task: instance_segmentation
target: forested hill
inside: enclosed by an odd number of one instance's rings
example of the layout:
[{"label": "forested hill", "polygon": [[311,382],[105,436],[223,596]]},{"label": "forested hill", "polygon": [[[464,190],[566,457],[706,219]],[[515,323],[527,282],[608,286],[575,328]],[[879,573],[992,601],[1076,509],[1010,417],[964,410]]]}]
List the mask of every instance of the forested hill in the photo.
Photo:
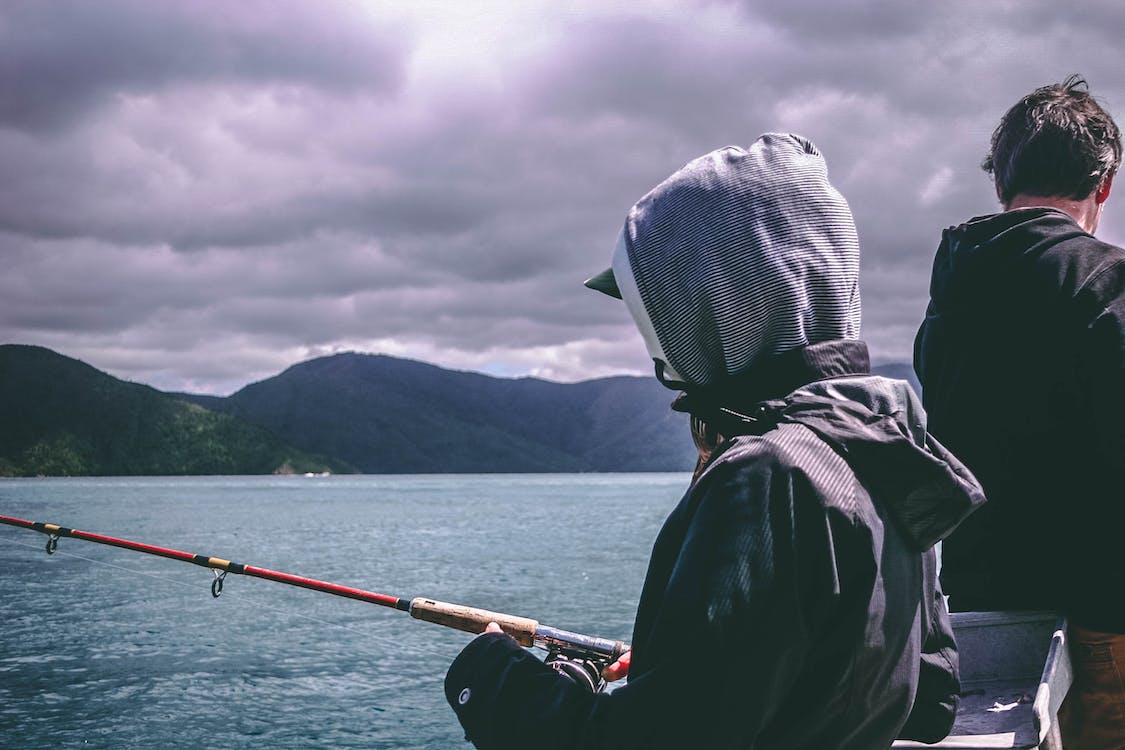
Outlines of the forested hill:
[{"label": "forested hill", "polygon": [[260,474],[276,472],[345,471],[351,469],[344,462],[313,457],[289,445],[266,430],[224,414],[201,407],[143,385],[121,381],[83,363],[38,346],[0,345],[0,476],[159,475],[207,474]]},{"label": "forested hill", "polygon": [[652,378],[612,377],[565,385],[532,378],[507,379],[444,369],[429,364],[379,355],[341,354],[300,363],[274,377],[246,387],[227,398],[183,396],[268,429],[299,447],[339,458],[368,473],[644,471],[674,471],[691,469],[694,453],[684,416],[669,409],[674,394]]},{"label": "forested hill", "polygon": [[[684,416],[668,408],[674,394],[650,377],[612,377],[565,385],[532,378],[509,379],[444,369],[420,362],[379,355],[343,354],[307,361],[225,397],[167,393],[114,378],[83,363],[36,346],[3,345],[0,354],[0,475],[258,474],[276,472],[451,473],[506,472],[687,471],[694,465],[694,452]],[[901,365],[876,369],[899,378],[910,369]]]}]

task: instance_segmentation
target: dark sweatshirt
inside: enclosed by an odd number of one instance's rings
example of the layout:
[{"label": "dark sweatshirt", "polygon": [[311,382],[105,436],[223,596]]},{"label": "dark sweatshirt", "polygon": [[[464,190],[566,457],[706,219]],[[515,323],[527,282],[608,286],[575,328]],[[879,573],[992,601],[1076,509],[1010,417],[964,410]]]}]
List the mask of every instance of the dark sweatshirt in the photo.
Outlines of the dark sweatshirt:
[{"label": "dark sweatshirt", "polygon": [[1065,212],[1035,207],[978,218],[945,231],[934,261],[929,306],[915,343],[915,367],[921,381],[932,433],[969,466],[985,489],[989,502],[942,545],[942,581],[953,610],[1058,609],[1083,625],[1101,630],[1125,633],[1125,251],[1089,236]]},{"label": "dark sweatshirt", "polygon": [[667,520],[656,541],[639,604],[633,636],[633,659],[628,683],[609,694],[590,694],[556,673],[503,634],[478,636],[457,658],[446,677],[446,695],[470,738],[482,750],[525,748],[688,748],[875,750],[888,747],[897,735],[934,742],[949,731],[958,699],[957,655],[944,603],[936,584],[934,544],[984,499],[971,475],[925,432],[923,409],[905,383],[866,375],[866,349],[859,342],[833,342],[815,346],[820,379],[767,402],[727,404],[758,419],[753,434],[736,436],[725,443]]}]

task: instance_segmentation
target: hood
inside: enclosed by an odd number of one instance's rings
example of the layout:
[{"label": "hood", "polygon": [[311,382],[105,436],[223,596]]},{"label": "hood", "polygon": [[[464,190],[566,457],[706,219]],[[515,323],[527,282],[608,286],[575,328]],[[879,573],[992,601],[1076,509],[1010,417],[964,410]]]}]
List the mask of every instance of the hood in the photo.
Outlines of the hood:
[{"label": "hood", "polygon": [[649,192],[629,210],[612,266],[621,295],[644,334],[651,356],[666,368],[657,375],[685,386],[708,387],[755,367],[760,360],[802,346],[835,339],[858,339],[860,330],[859,241],[847,201],[829,182],[825,159],[811,142],[795,134],[767,133],[749,148],[725,147],[693,160]]},{"label": "hood", "polygon": [[799,423],[810,429],[847,459],[854,472],[892,514],[901,532],[920,550],[927,549],[951,533],[964,518],[986,501],[982,489],[968,468],[926,432],[924,408],[907,382],[877,376],[862,376],[819,381],[800,388],[775,405],[777,423]]},{"label": "hood", "polygon": [[995,298],[997,289],[1004,288],[1018,269],[1033,261],[1056,243],[1078,236],[1089,236],[1066,213],[1052,208],[1028,208],[975,218],[964,224],[946,229],[935,257],[930,292],[932,314],[959,310],[970,311],[988,306]]}]

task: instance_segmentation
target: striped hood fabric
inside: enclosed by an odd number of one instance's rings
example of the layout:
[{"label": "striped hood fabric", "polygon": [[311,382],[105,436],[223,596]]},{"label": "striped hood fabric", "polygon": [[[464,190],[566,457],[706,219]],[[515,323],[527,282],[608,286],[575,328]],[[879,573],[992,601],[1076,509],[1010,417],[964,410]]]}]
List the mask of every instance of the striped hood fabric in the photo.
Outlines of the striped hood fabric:
[{"label": "striped hood fabric", "polygon": [[859,242],[847,201],[829,184],[825,161],[811,141],[794,134],[765,133],[748,149],[728,146],[693,160],[648,193],[628,213],[612,268],[624,299],[645,338],[663,380],[679,381],[680,386],[714,386],[745,372],[760,359],[814,343],[838,339],[857,339],[860,331]]}]

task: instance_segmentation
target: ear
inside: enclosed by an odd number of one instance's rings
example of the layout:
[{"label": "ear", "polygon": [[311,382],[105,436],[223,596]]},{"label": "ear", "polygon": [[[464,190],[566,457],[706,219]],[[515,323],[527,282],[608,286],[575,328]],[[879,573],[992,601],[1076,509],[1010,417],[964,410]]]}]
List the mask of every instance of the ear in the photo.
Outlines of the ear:
[{"label": "ear", "polygon": [[1094,195],[1095,203],[1099,205],[1104,204],[1111,192],[1113,180],[1113,174],[1105,178],[1095,191]]}]

